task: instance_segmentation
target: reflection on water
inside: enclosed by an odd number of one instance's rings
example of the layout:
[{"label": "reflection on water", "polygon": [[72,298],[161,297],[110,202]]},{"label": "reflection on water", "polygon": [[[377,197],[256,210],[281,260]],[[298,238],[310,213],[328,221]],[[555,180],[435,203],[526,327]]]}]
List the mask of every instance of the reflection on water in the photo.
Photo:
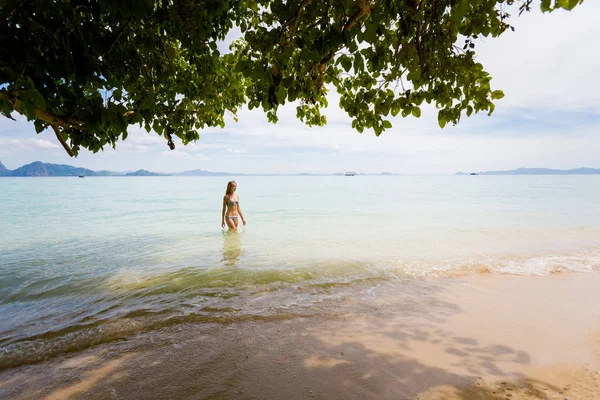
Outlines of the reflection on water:
[{"label": "reflection on water", "polygon": [[232,230],[223,230],[223,248],[222,253],[223,257],[221,261],[222,261],[225,266],[236,266],[242,253],[241,244],[241,235],[238,231]]}]

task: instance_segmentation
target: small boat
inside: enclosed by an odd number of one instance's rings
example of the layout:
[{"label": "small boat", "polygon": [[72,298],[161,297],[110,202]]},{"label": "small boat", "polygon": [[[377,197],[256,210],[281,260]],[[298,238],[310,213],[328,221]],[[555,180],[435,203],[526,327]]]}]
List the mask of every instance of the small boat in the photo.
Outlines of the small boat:
[{"label": "small boat", "polygon": [[84,175],[79,175],[79,178],[84,178]]},{"label": "small boat", "polygon": [[479,174],[476,173],[470,173],[471,176],[475,176]]},{"label": "small boat", "polygon": [[353,176],[356,174],[353,172],[347,172],[346,171],[345,176]]}]

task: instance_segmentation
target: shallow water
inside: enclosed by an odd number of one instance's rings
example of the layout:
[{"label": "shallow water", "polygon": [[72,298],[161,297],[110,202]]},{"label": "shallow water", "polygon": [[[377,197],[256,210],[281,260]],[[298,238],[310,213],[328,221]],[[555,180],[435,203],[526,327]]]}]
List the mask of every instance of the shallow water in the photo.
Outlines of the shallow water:
[{"label": "shallow water", "polygon": [[370,289],[394,280],[482,273],[537,275],[566,271],[585,272],[600,268],[600,176],[326,176],[262,177],[236,177],[241,206],[249,224],[236,233],[220,229],[221,200],[228,178],[216,177],[0,178],[0,368],[42,360],[54,355],[178,323],[192,321],[225,323],[246,319],[285,318],[318,312],[317,304],[349,294],[368,295]]}]

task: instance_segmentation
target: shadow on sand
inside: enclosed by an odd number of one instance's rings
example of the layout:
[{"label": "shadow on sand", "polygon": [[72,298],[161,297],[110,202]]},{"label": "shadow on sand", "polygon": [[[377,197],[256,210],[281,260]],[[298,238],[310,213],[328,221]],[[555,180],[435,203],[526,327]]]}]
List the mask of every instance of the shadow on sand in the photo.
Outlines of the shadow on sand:
[{"label": "shadow on sand", "polygon": [[[405,287],[403,292],[383,304],[376,295],[369,299],[344,299],[319,306],[323,309],[313,317],[294,317],[220,324],[190,324],[170,327],[125,340],[101,345],[67,357],[58,357],[40,364],[24,366],[0,372],[0,398],[55,399],[78,398],[95,399],[366,399],[455,398],[480,399],[506,398],[509,393],[524,393],[531,398],[546,399],[548,391],[557,392],[562,389],[549,383],[529,380],[514,371],[531,362],[527,352],[501,344],[483,345],[478,338],[458,334],[448,327],[447,321],[462,312],[459,306],[442,300],[438,295],[446,289],[437,284],[427,283]],[[499,380],[509,378],[510,382],[489,384],[490,378]],[[233,242],[232,249],[240,248]]]}]

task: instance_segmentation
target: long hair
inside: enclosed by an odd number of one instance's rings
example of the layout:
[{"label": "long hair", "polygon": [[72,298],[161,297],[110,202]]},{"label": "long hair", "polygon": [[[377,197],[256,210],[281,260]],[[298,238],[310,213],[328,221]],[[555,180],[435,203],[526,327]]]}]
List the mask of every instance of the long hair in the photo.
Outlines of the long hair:
[{"label": "long hair", "polygon": [[231,195],[232,194],[234,190],[234,186],[233,185],[237,183],[234,181],[229,181],[227,185],[226,192],[225,194],[227,195]]}]

